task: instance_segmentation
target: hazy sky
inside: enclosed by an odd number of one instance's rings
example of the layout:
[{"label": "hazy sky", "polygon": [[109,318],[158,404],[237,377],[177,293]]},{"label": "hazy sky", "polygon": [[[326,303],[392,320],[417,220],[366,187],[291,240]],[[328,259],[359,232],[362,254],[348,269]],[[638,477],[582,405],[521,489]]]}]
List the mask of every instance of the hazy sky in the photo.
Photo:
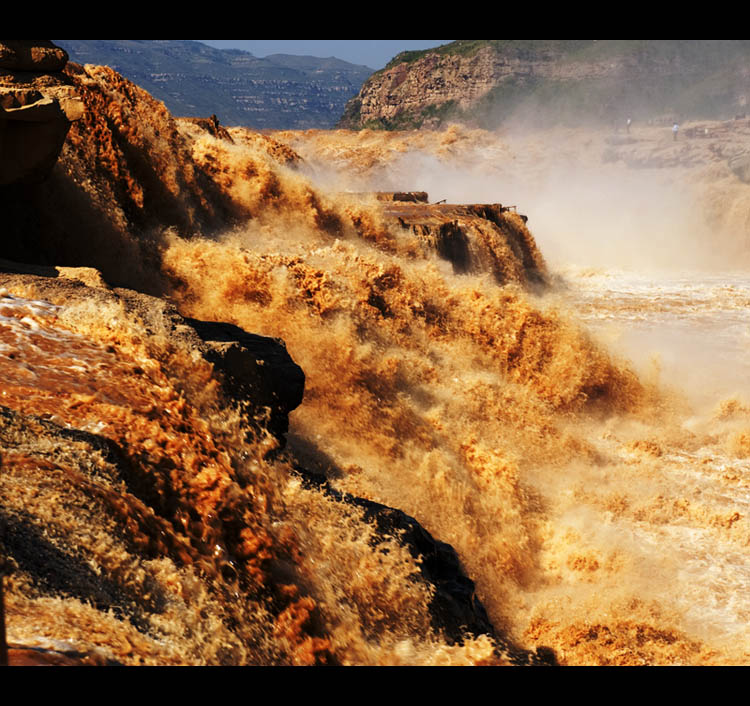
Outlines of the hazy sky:
[{"label": "hazy sky", "polygon": [[196,40],[220,49],[235,48],[248,51],[258,57],[263,57],[276,53],[313,56],[326,58],[332,56],[356,64],[365,65],[374,69],[379,69],[385,66],[389,60],[401,51],[432,48],[455,40]]}]

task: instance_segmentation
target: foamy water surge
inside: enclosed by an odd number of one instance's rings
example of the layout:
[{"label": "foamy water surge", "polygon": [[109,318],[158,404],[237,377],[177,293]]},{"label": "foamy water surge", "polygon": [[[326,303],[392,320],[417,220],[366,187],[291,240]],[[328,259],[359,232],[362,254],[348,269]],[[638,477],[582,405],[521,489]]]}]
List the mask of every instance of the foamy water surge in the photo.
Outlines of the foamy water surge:
[{"label": "foamy water surge", "polygon": [[689,394],[709,402],[718,396],[743,393],[750,370],[750,361],[746,354],[750,338],[750,275],[733,272],[718,274],[703,273],[638,275],[624,272],[598,272],[575,276],[576,307],[582,319],[615,342],[644,372],[649,359],[660,364],[666,382],[679,384]]},{"label": "foamy water surge", "polygon": [[[748,559],[750,494],[750,360],[746,354],[750,340],[750,277],[745,273],[652,273],[567,270],[564,301],[604,345],[632,360],[642,379],[651,379],[673,396],[655,419],[609,421],[590,435],[602,457],[596,465],[577,469],[564,480],[551,483],[549,476],[540,471],[533,481],[555,507],[560,520],[551,546],[589,546],[577,562],[567,557],[567,569],[589,576],[590,585],[603,592],[595,602],[582,581],[560,581],[553,601],[593,608],[582,623],[589,626],[612,619],[616,603],[632,616],[648,614],[673,623],[695,642],[667,658],[666,662],[745,662],[750,646],[747,626],[750,615],[750,563]],[[556,633],[576,660],[586,661],[585,641],[602,641],[601,627],[586,636]],[[675,636],[663,631],[660,638],[665,648],[675,642]],[[535,596],[537,612],[547,598]],[[616,648],[606,661],[618,662]],[[630,659],[638,657],[638,650],[630,650]]]},{"label": "foamy water surge", "polygon": [[[452,544],[498,632],[524,650],[550,646],[562,664],[746,664],[750,656],[750,564],[746,561],[750,524],[750,277],[742,273],[643,274],[635,260],[662,254],[659,262],[694,261],[716,243],[681,227],[696,220],[684,201],[641,171],[617,182],[617,164],[578,176],[571,165],[550,169],[544,158],[560,150],[493,148],[494,141],[453,130],[441,135],[297,135],[319,147],[302,154],[308,167],[348,157],[330,194],[259,147],[179,130],[169,115],[109,70],[87,68],[75,75],[98,128],[73,127],[65,167],[92,188],[79,195],[92,205],[104,194],[109,235],[89,237],[75,208],[54,208],[48,240],[71,250],[47,252],[52,261],[80,262],[71,234],[79,233],[87,264],[101,270],[106,281],[165,294],[185,317],[235,324],[246,331],[281,338],[306,375],[304,402],[290,415],[289,456],[270,463],[262,446],[245,440],[243,421],[221,399],[209,365],[122,317],[119,305],[99,312],[94,299],[71,312],[36,300],[41,294],[0,291],[0,406],[65,427],[94,431],[121,449],[158,514],[158,522],[118,476],[87,475],[88,466],[14,442],[3,458],[7,505],[17,528],[34,512],[53,552],[70,557],[84,545],[116,592],[96,609],[76,582],[29,595],[21,569],[7,593],[13,639],[39,636],[101,646],[125,663],[402,664],[485,663],[496,658],[488,638],[453,646],[430,628],[428,588],[414,582],[415,560],[394,541],[381,553],[356,511],[301,485],[291,464],[325,475],[333,489],[402,510],[439,540]],[[484,270],[461,275],[371,201],[342,198],[339,191],[368,191],[385,187],[430,189],[432,199],[519,204],[545,257],[574,260],[576,242],[583,262],[634,266],[635,272],[563,271],[565,286],[533,295],[523,280],[492,277]],[[495,155],[480,175],[451,168],[445,181],[434,158],[411,165],[407,147],[417,139],[440,158]],[[498,240],[494,252],[501,272],[517,272],[515,255]],[[224,547],[232,554],[247,595],[225,577]],[[129,153],[148,155],[156,170],[141,180],[139,163],[128,166]],[[158,204],[142,223],[126,224],[133,205]],[[66,212],[77,215],[74,227],[55,230]],[[527,227],[517,214],[506,213],[515,233]],[[96,512],[80,520],[96,490]],[[399,171],[387,157],[404,153]],[[153,231],[158,249],[140,237]]]}]

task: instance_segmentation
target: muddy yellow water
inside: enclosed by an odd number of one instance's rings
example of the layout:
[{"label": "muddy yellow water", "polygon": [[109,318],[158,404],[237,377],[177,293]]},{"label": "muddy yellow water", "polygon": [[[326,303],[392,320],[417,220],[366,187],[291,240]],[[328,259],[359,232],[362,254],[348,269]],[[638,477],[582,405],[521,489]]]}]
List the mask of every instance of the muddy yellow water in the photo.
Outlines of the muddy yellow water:
[{"label": "muddy yellow water", "polygon": [[[572,464],[561,476],[550,469],[532,470],[529,482],[545,496],[556,519],[543,548],[549,586],[527,596],[532,633],[537,639],[553,635],[572,662],[602,659],[608,663],[745,661],[748,650],[747,622],[750,609],[750,565],[747,560],[750,472],[750,426],[748,345],[750,333],[750,276],[740,272],[649,272],[570,269],[564,272],[565,287],[561,298],[602,344],[631,360],[641,379],[654,381],[662,391],[663,407],[655,417],[611,418],[586,434],[600,456],[596,464]],[[559,619],[564,607],[580,612],[571,625]]]},{"label": "muddy yellow water", "polygon": [[[613,269],[651,259],[659,265],[709,260],[715,243],[686,226],[699,222],[669,173],[651,181],[642,170],[615,182],[616,164],[584,175],[577,167],[578,144],[517,151],[485,135],[480,142],[460,132],[446,133],[430,155],[409,155],[414,136],[356,135],[375,144],[372,153],[352,144],[350,164],[316,178],[282,165],[262,152],[200,136],[183,145],[180,160],[205,176],[242,215],[227,230],[158,231],[158,256],[147,262],[105,249],[90,263],[137,287],[136,270],[189,317],[233,323],[248,331],[281,338],[306,375],[305,400],[290,416],[289,460],[323,474],[337,489],[400,509],[455,549],[495,627],[522,648],[551,647],[562,664],[727,664],[750,660],[750,573],[746,556],[750,535],[750,381],[747,361],[750,279],[744,272]],[[372,552],[372,537],[355,512],[304,488],[283,460],[271,464],[244,438],[239,421],[211,397],[210,371],[192,360],[153,359],[106,311],[98,323],[82,327],[51,305],[10,291],[0,298],[0,372],[5,378],[6,406],[100,433],[121,445],[146,478],[178,495],[179,505],[163,512],[177,538],[165,548],[171,564],[164,590],[176,606],[170,616],[143,629],[150,643],[135,650],[156,664],[167,661],[153,644],[168,645],[170,662],[405,664],[481,663],[493,659],[489,640],[450,645],[430,628],[427,588],[413,582],[414,560],[393,542],[388,552]],[[431,190],[433,200],[514,204],[529,217],[530,230],[551,268],[552,290],[536,293],[512,279],[501,285],[489,272],[459,273],[385,218],[378,204],[341,197],[341,192],[389,188]],[[177,592],[212,546],[226,547],[253,597],[244,599],[211,576],[200,603],[211,619],[202,621]],[[13,590],[9,602],[16,636],[36,630],[22,591]],[[111,647],[113,617],[97,616],[98,645]],[[324,138],[319,161],[335,163],[343,148]],[[153,143],[169,175],[175,151]],[[553,171],[546,162],[568,151],[572,162]],[[42,524],[57,520],[42,502],[37,505]],[[69,622],[47,636],[71,640]],[[196,528],[181,522],[192,507],[199,515]],[[13,508],[28,500],[22,483]],[[303,154],[313,171],[316,151]]]},{"label": "muddy yellow water", "polygon": [[[735,383],[743,377],[742,313],[747,291],[741,276],[716,273],[702,280],[670,274],[649,277],[607,270],[569,270],[566,256],[575,244],[586,265],[599,265],[575,229],[598,227],[590,241],[648,243],[661,225],[664,200],[656,197],[646,219],[641,208],[631,230],[611,207],[601,219],[580,205],[529,199],[524,207],[543,253],[554,253],[551,269],[564,280],[552,292],[537,296],[512,283],[501,287],[488,275],[456,275],[445,261],[415,252],[406,235],[381,223],[375,209],[356,211],[356,230],[347,229],[352,208],[332,197],[311,199],[296,178],[283,177],[272,220],[267,212],[222,239],[207,241],[172,239],[162,258],[176,302],[190,316],[231,321],[249,330],[282,338],[307,377],[304,403],[291,415],[289,450],[305,465],[326,474],[338,489],[404,510],[442,540],[454,546],[494,624],[523,647],[551,646],[564,664],[685,664],[743,662],[750,648],[745,628],[745,550],[750,534],[742,493],[750,444],[750,403]],[[327,561],[317,564],[318,595],[332,615],[339,615],[337,569],[357,562],[338,552],[334,529],[321,523],[309,547],[327,546]],[[406,585],[390,588],[394,606],[409,595]],[[373,566],[362,574],[365,584],[378,585],[378,572]],[[488,183],[486,191],[503,195],[503,183]],[[341,644],[363,646],[348,631]],[[300,500],[292,486],[287,497],[292,505]],[[621,189],[611,203],[623,203]],[[667,241],[680,241],[672,229]]]},{"label": "muddy yellow water", "polygon": [[[189,310],[200,317],[220,312],[249,328],[283,337],[308,376],[305,403],[292,415],[290,447],[306,463],[326,473],[340,489],[403,509],[457,550],[494,622],[524,646],[551,645],[565,664],[678,664],[739,662],[745,659],[748,571],[743,555],[750,536],[747,502],[750,408],[742,393],[744,304],[750,291],[742,277],[647,278],[611,272],[564,273],[565,285],[540,298],[478,278],[453,276],[437,263],[396,261],[350,242],[319,247],[292,261],[280,255],[259,255],[231,240],[221,244],[175,244],[166,259],[196,295]],[[192,272],[223,268],[224,290],[206,287]],[[248,298],[260,276],[268,284],[263,308]],[[394,315],[385,317],[367,304],[375,288]]]}]

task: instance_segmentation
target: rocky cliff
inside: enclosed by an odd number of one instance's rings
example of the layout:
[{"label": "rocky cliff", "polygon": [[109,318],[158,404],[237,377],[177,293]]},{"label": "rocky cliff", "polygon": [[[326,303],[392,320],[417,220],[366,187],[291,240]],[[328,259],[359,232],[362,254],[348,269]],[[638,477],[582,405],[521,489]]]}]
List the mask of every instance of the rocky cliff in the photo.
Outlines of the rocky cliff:
[{"label": "rocky cliff", "polygon": [[455,273],[492,274],[499,284],[514,282],[526,285],[541,284],[546,281],[546,266],[533,238],[525,225],[528,218],[515,212],[515,207],[504,207],[500,204],[480,204],[459,206],[446,204],[427,204],[428,194],[378,194],[378,198],[386,200],[387,204],[383,209],[385,216],[416,236],[428,252],[432,251],[451,263]]},{"label": "rocky cliff", "polygon": [[437,126],[454,120],[491,128],[517,118],[524,125],[625,123],[628,117],[639,119],[728,118],[745,111],[750,85],[747,63],[750,47],[745,40],[460,40],[433,50],[401,53],[383,70],[372,75],[348,105],[338,126],[348,128],[406,129]]},{"label": "rocky cliff", "polygon": [[47,40],[0,40],[0,185],[37,181],[47,176],[58,157],[71,123],[82,116],[82,106],[69,79],[62,73],[68,59],[67,53]]}]

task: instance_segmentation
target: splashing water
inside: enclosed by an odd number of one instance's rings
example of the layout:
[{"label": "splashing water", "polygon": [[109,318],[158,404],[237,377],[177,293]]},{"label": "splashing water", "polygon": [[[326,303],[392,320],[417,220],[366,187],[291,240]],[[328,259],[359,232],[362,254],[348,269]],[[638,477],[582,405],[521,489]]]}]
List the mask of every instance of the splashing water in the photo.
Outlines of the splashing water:
[{"label": "splashing water", "polygon": [[[738,272],[656,272],[645,275],[636,272],[568,269],[563,298],[600,341],[632,360],[643,381],[650,378],[664,389],[664,398],[674,395],[657,420],[644,417],[625,423],[612,421],[595,432],[602,459],[598,468],[579,469],[565,484],[553,483],[561,525],[554,529],[567,551],[582,540],[592,548],[574,560],[566,558],[566,569],[586,575],[591,584],[623,599],[617,610],[638,615],[647,607],[648,626],[655,615],[671,614],[670,620],[698,640],[688,649],[674,650],[669,659],[684,663],[716,658],[713,649],[726,650],[720,659],[741,663],[746,659],[750,572],[743,555],[750,537],[748,524],[750,469],[747,450],[748,380],[747,344],[750,333],[750,278]],[[611,630],[612,606],[595,608],[584,600],[588,613],[582,625],[596,625],[584,639],[571,628],[555,633],[565,640],[561,649],[578,653],[585,663],[604,643],[625,648],[628,642]],[[630,657],[651,661],[641,646],[649,642],[642,628]],[[664,646],[677,644],[674,633],[660,633]],[[537,472],[537,481],[542,488],[550,478]],[[620,663],[615,654],[607,655],[605,662]],[[602,581],[591,578],[596,573],[610,574]],[[697,647],[703,639],[712,650]]]},{"label": "splashing water", "polygon": [[[376,204],[327,191],[255,148],[226,144],[197,133],[183,140],[174,126],[133,130],[131,110],[115,110],[131,151],[113,139],[104,152],[119,169],[107,174],[113,195],[124,187],[145,227],[158,231],[153,252],[122,225],[134,207],[120,208],[108,223],[121,240],[114,254],[101,242],[89,265],[168,294],[184,315],[236,324],[249,331],[282,338],[307,377],[304,403],[291,415],[288,458],[325,475],[336,489],[401,509],[441,540],[453,544],[495,626],[523,647],[551,646],[564,664],[668,664],[741,663],[749,654],[746,549],[750,539],[750,398],[746,359],[750,282],[741,272],[684,275],[568,270],[560,247],[553,266],[568,286],[533,294],[517,281],[502,284],[484,272],[459,274],[388,219]],[[243,516],[259,547],[273,553],[282,586],[300,600],[269,618],[256,604],[235,611],[236,595],[202,592],[186,567],[159,566],[159,578],[169,586],[170,620],[152,619],[172,661],[248,661],[248,644],[262,644],[254,659],[295,663],[295,644],[312,660],[319,650],[307,621],[314,614],[326,648],[342,663],[478,663],[493,651],[481,640],[454,647],[428,631],[426,590],[410,581],[415,563],[393,543],[388,553],[375,554],[357,516],[299,484],[285,466],[257,461],[249,476],[273,509]],[[112,398],[98,389],[57,409],[27,409],[38,414],[60,414],[73,426],[90,423],[134,451],[148,469],[149,460],[192,471],[180,477],[181,501],[195,502],[193,480],[208,465],[222,489],[236,488],[238,456],[247,451],[233,419],[193,398],[211,377],[202,367],[183,360],[171,377],[132,341],[117,355],[105,347],[112,335],[81,328],[102,346],[58,331],[51,323],[60,310],[7,297],[0,300],[1,364],[18,377],[35,374],[7,357],[16,347],[27,344],[29,357],[46,350],[65,379],[54,390],[76,389],[103,355],[105,369],[122,373],[111,395],[134,390],[149,403]],[[501,200],[508,173],[535,185],[546,167],[541,146],[513,166],[513,152],[498,140],[454,130],[436,138],[414,137],[429,155],[411,160],[402,135],[353,135],[296,137],[296,145],[313,138],[330,162],[350,150],[354,190],[389,184],[386,157],[400,154],[399,179],[427,168],[438,185],[440,164],[485,154],[493,160],[454,188],[471,190],[476,182]],[[562,210],[521,185],[509,200],[528,198],[523,211],[541,213],[542,253],[552,233],[571,233],[594,212],[573,204]],[[148,179],[165,185],[178,218],[161,223],[144,207],[157,192],[126,161],[144,142],[158,167]],[[197,504],[212,538],[228,539],[214,512],[225,490]],[[74,132],[68,167],[82,170],[97,144]],[[197,595],[210,620],[202,631],[189,618],[183,595]],[[86,69],[85,85],[103,82],[115,97],[119,79],[109,70]],[[247,626],[256,643],[243,642],[223,628],[229,623]],[[596,234],[612,220],[612,199],[597,211]],[[233,227],[200,231],[226,212],[233,216]],[[134,650],[165,662],[158,640]],[[546,200],[565,181],[556,177],[536,194]],[[649,183],[629,176],[628,181],[648,193]],[[148,109],[142,120],[168,118]],[[85,357],[73,341],[94,347]],[[174,145],[180,148],[179,169],[172,162]],[[256,565],[258,583],[271,579]],[[180,639],[185,623],[196,633]]]}]

